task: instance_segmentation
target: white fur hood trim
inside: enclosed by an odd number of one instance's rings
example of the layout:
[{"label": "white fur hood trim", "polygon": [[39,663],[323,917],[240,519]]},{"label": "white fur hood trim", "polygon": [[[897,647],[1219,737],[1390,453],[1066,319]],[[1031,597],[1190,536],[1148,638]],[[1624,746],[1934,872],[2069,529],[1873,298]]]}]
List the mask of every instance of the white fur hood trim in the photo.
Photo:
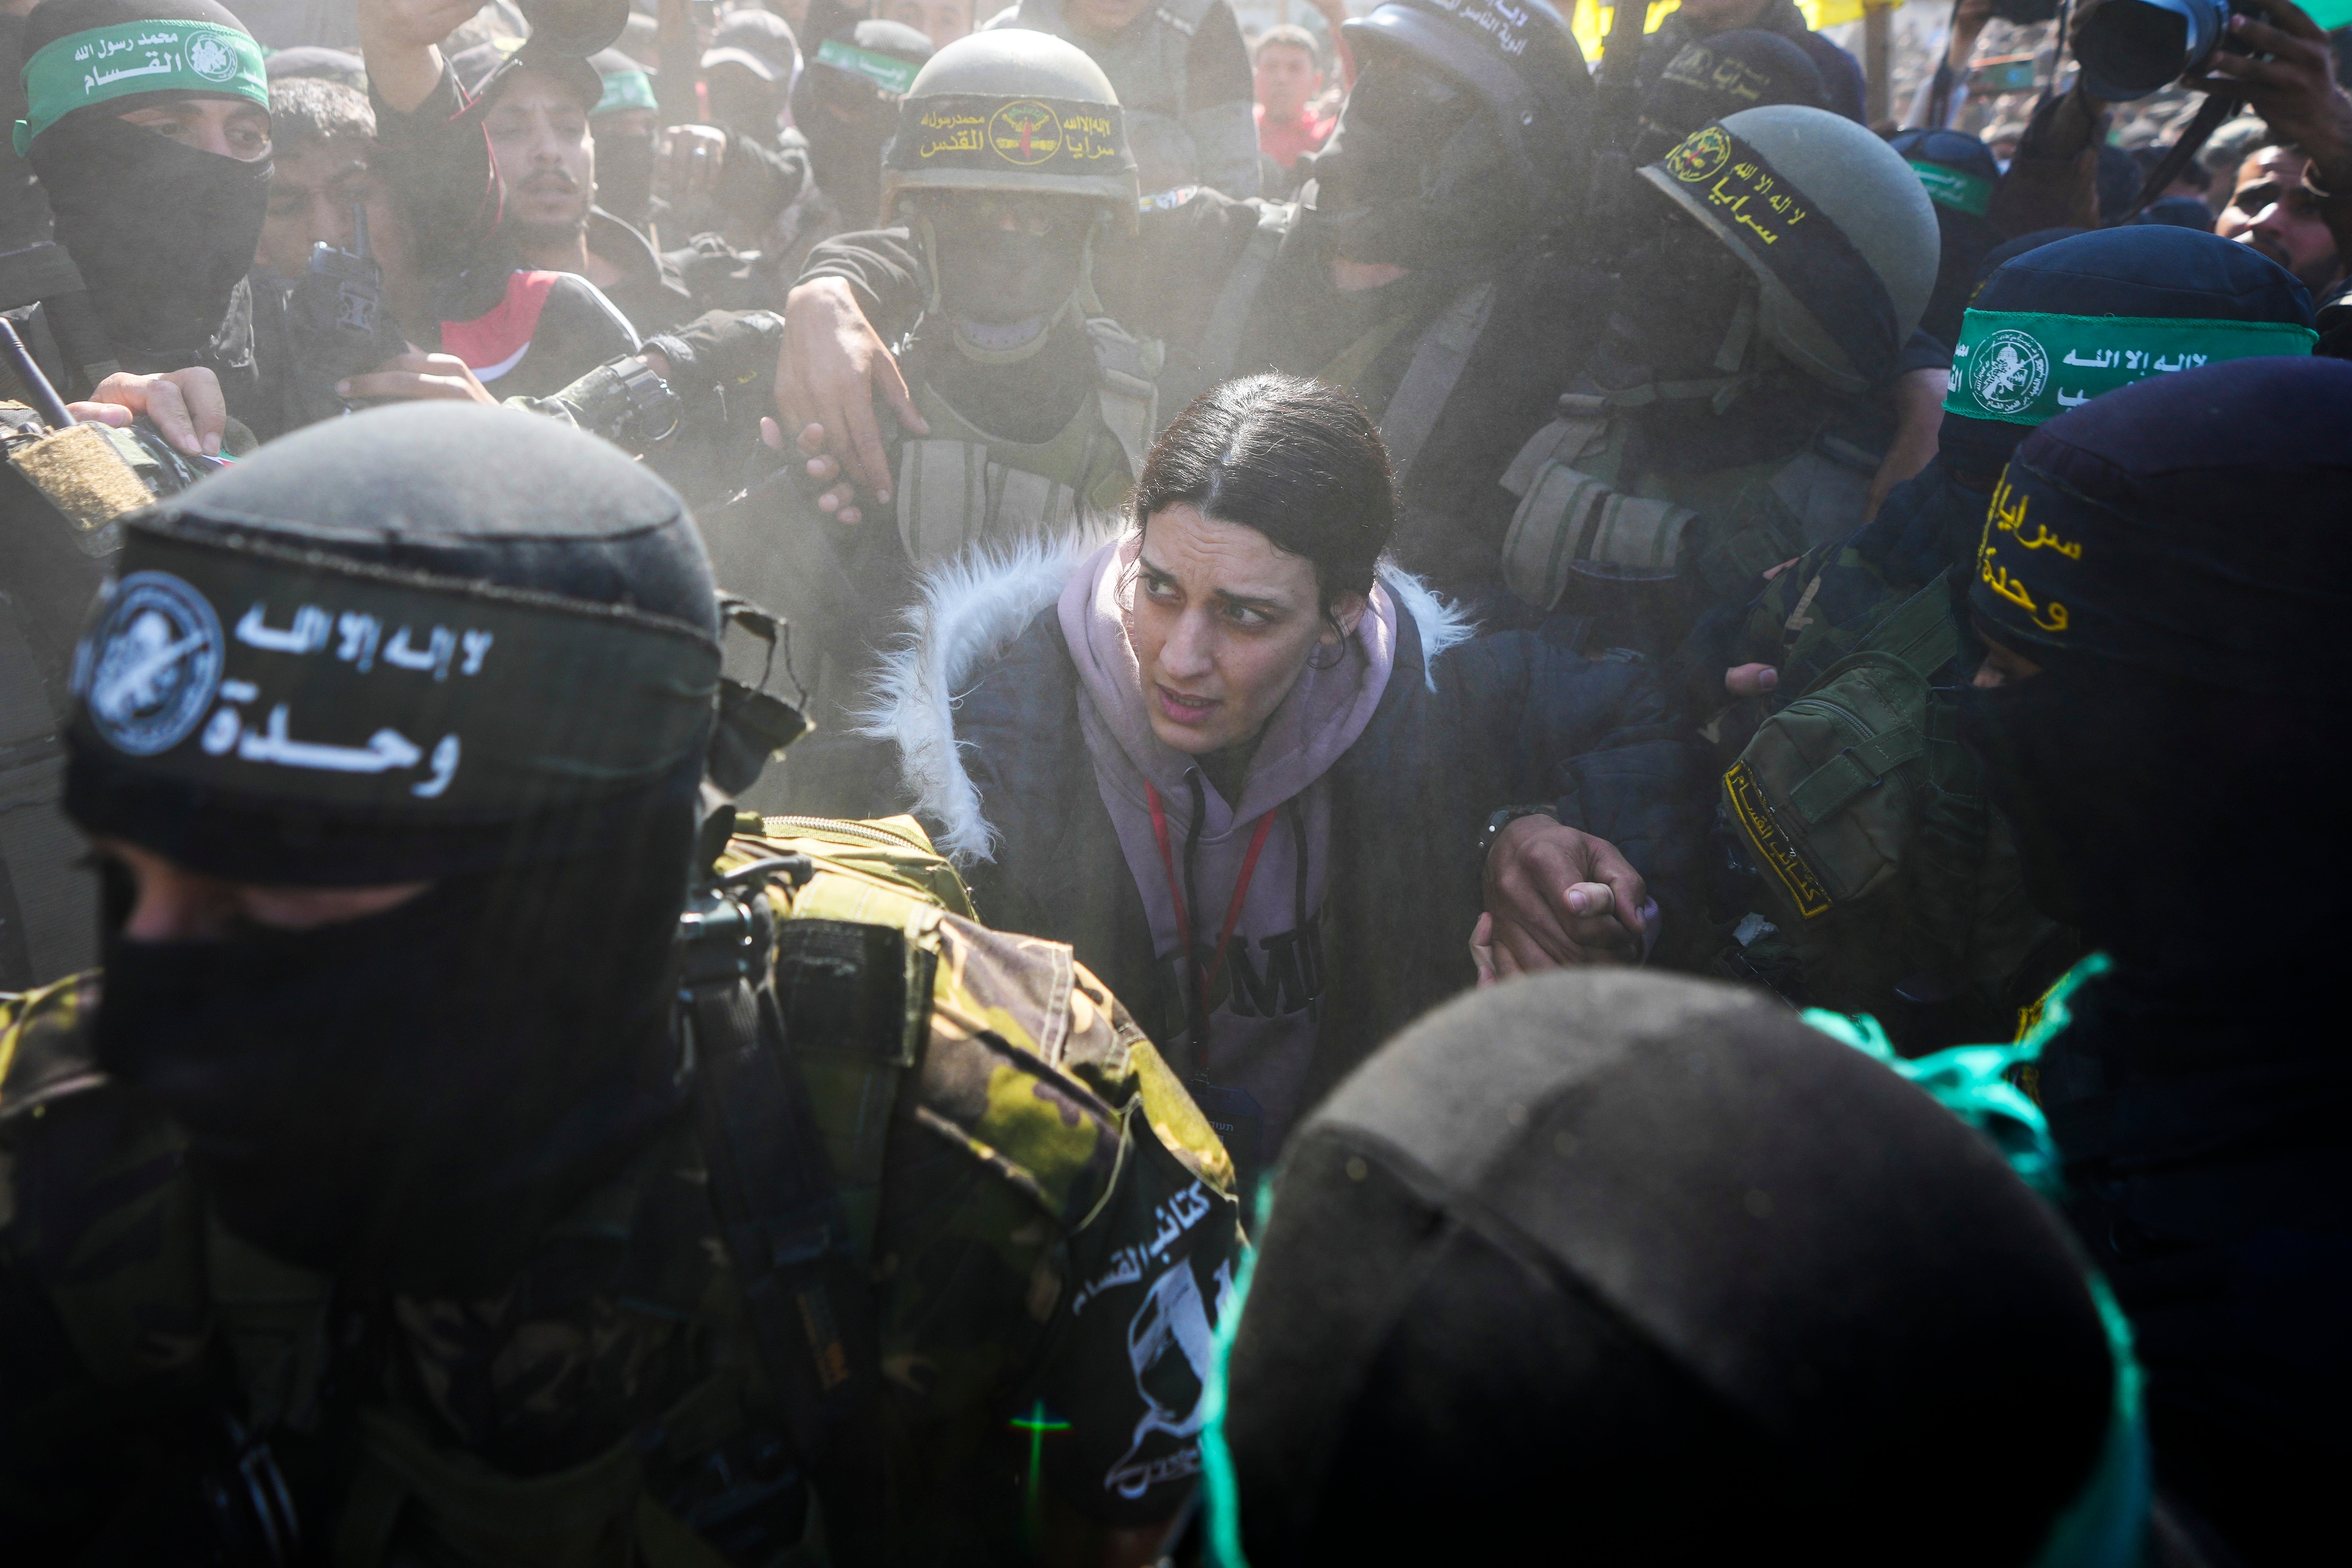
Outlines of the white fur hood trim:
[{"label": "white fur hood trim", "polygon": [[[961,866],[992,858],[997,837],[982,814],[981,796],[962,763],[953,714],[960,693],[1056,600],[1076,570],[1098,549],[1124,531],[1123,524],[1103,519],[1075,533],[971,549],[923,574],[918,603],[906,613],[897,644],[886,651],[856,731],[862,736],[895,742],[899,751],[901,784],[918,815],[935,826],[938,848]],[[1380,582],[1411,616],[1418,631],[1430,690],[1435,691],[1434,667],[1440,655],[1476,636],[1475,624],[1416,577],[1383,561]]]}]

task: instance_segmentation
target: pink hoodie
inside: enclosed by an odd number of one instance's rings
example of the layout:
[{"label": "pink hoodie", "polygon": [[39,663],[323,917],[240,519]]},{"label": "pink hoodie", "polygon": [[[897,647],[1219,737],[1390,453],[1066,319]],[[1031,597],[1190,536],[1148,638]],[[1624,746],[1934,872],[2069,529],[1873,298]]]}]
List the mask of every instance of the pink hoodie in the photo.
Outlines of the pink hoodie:
[{"label": "pink hoodie", "polygon": [[[1167,1041],[1181,1069],[1252,1096],[1264,1117],[1261,1152],[1270,1159],[1292,1123],[1316,1040],[1324,969],[1318,916],[1330,878],[1328,770],[1367,728],[1391,677],[1398,631],[1397,609],[1385,589],[1376,584],[1344,658],[1330,669],[1309,667],[1267,721],[1237,802],[1228,804],[1204,776],[1199,779],[1204,810],[1188,902],[1195,953],[1202,966],[1212,963],[1258,822],[1273,813],[1224,956],[1210,984],[1206,1050]],[[1125,630],[1133,581],[1122,574],[1131,540],[1108,542],[1084,562],[1060,595],[1057,616],[1086,696],[1079,713],[1099,789],[1150,922],[1157,956],[1177,995],[1188,982],[1168,868],[1172,863],[1181,888],[1192,820],[1194,760],[1160,742],[1150,724],[1138,661]],[[1170,854],[1164,862],[1151,818],[1147,783],[1161,796]]]}]

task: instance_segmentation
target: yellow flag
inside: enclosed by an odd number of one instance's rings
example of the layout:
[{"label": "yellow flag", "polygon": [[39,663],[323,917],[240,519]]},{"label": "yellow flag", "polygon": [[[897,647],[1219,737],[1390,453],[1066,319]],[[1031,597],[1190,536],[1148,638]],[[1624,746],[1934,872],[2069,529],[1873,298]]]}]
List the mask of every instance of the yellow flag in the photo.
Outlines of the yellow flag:
[{"label": "yellow flag", "polygon": [[[1613,16],[1613,8],[1601,4],[1599,0],[1575,0],[1570,26],[1589,63],[1597,62]],[[1817,29],[1858,20],[1864,12],[1864,0],[1795,0],[1811,27]],[[1645,31],[1654,31],[1677,5],[1679,0],[1655,0],[1650,5]]]}]

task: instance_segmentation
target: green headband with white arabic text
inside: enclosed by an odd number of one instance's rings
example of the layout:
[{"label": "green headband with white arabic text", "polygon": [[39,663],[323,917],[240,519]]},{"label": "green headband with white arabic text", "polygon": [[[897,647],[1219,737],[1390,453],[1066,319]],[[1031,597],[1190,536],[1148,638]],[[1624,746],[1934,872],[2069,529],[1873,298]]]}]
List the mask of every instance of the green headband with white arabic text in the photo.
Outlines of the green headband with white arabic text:
[{"label": "green headband with white arabic text", "polygon": [[244,98],[267,110],[269,100],[262,51],[255,39],[242,31],[203,21],[152,18],[73,33],[41,48],[26,64],[21,74],[28,106],[28,119],[16,122],[13,143],[19,156],[26,155],[33,142],[69,113],[114,100],[161,93]]},{"label": "green headband with white arabic text", "polygon": [[618,72],[602,77],[602,96],[591,111],[592,118],[613,112],[639,110],[657,110],[658,104],[650,76],[642,69]]},{"label": "green headband with white arabic text", "polygon": [[2286,322],[2069,315],[1969,310],[1965,314],[1944,411],[1967,417],[2034,426],[2083,402],[2152,375],[2248,357],[2310,354],[2317,335],[2309,328]]},{"label": "green headband with white arabic text", "polygon": [[825,39],[816,54],[816,63],[866,79],[884,93],[903,99],[920,68],[919,64],[857,47],[842,39]]}]

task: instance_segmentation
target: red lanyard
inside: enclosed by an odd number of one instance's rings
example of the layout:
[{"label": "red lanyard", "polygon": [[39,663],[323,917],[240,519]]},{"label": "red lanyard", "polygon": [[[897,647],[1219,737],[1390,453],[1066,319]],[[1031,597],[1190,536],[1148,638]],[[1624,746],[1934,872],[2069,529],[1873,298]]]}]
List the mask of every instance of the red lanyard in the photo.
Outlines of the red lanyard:
[{"label": "red lanyard", "polygon": [[[1246,893],[1276,814],[1271,809],[1257,821],[1209,968],[1199,975],[1199,988],[1203,1015],[1208,1011],[1210,984],[1222,963],[1242,911]],[[1189,968],[1192,957],[1192,929],[1181,883],[1173,860],[1165,812],[1160,793],[1147,781],[1147,795],[1155,838],[1169,881],[1172,902]]]}]

